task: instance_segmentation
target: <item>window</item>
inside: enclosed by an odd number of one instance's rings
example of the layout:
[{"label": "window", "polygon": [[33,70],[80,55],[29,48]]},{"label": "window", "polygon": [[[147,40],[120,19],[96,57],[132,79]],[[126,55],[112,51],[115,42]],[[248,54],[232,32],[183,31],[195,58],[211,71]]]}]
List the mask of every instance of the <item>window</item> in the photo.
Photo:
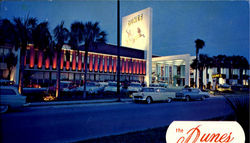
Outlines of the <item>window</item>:
[{"label": "window", "polygon": [[154,89],[152,88],[143,88],[142,92],[154,92]]},{"label": "window", "polygon": [[159,92],[167,92],[166,89],[162,88],[161,89],[160,87]]},{"label": "window", "polygon": [[0,89],[1,96],[2,95],[16,95],[16,92],[12,89]]},{"label": "window", "polygon": [[198,93],[199,91],[199,89],[193,89],[193,93],[194,92]]}]

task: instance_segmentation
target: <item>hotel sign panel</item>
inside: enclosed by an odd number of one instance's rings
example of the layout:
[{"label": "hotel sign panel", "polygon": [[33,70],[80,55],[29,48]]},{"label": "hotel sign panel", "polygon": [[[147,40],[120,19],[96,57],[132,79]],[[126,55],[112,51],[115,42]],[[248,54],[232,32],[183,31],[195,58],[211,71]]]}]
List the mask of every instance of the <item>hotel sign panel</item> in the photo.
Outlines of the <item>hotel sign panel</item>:
[{"label": "hotel sign panel", "polygon": [[[129,15],[122,18],[122,46],[127,47],[128,47],[144,51],[146,62],[145,66],[146,68],[146,75],[145,79],[147,86],[151,83],[152,77],[151,78],[152,68],[152,8],[148,8],[144,9]],[[140,73],[143,72],[142,70]]]},{"label": "hotel sign panel", "polygon": [[122,18],[122,46],[129,47],[141,50],[147,50],[150,38],[151,38],[150,33],[150,28],[151,21],[150,23],[151,15],[151,8],[147,8]]}]

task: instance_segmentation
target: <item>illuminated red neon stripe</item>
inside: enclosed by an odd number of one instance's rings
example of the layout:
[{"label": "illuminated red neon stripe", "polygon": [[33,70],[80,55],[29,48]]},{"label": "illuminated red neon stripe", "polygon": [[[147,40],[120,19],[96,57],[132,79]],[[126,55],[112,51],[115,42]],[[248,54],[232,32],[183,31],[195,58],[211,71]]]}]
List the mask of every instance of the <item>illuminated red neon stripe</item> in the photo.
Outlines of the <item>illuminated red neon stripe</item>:
[{"label": "illuminated red neon stripe", "polygon": [[109,72],[112,72],[112,56],[109,56]]},{"label": "illuminated red neon stripe", "polygon": [[136,74],[136,60],[134,60],[132,61],[133,67],[133,74]]},{"label": "illuminated red neon stripe", "polygon": [[60,68],[62,71],[64,64],[64,54],[65,56],[64,51],[63,49],[61,52],[61,61]]},{"label": "illuminated red neon stripe", "polygon": [[145,76],[146,72],[146,61],[143,61],[143,73]]},{"label": "illuminated red neon stripe", "polygon": [[42,68],[43,55],[43,51],[39,50],[38,53],[38,62],[37,66],[38,68]]},{"label": "illuminated red neon stripe", "polygon": [[45,61],[45,68],[48,69],[49,69],[50,65],[50,59],[47,55],[47,57]]},{"label": "illuminated red neon stripe", "polygon": [[137,66],[136,70],[136,74],[139,74],[139,68],[140,68],[139,64],[139,60],[136,61]]},{"label": "illuminated red neon stripe", "polygon": [[126,72],[125,71],[125,62],[123,57],[122,59],[122,73]]},{"label": "illuminated red neon stripe", "polygon": [[76,52],[74,50],[72,53],[72,70],[76,70]]},{"label": "illuminated red neon stripe", "polygon": [[34,58],[35,54],[34,47],[32,46],[30,46],[30,66],[29,64],[30,68],[34,68]]},{"label": "illuminated red neon stripe", "polygon": [[98,72],[98,55],[96,53],[94,56],[95,59],[94,64],[94,71],[97,72]]},{"label": "illuminated red neon stripe", "polygon": [[132,59],[129,59],[129,74],[133,73],[132,72]]},{"label": "illuminated red neon stripe", "polygon": [[55,69],[57,68],[57,52],[55,52],[53,58],[52,68]]},{"label": "illuminated red neon stripe", "polygon": [[116,73],[117,67],[117,63],[116,65],[117,61],[117,58],[115,56],[113,59],[113,72]]},{"label": "illuminated red neon stripe", "polygon": [[107,56],[104,56],[104,72],[107,72]]},{"label": "illuminated red neon stripe", "polygon": [[79,51],[78,60],[78,70],[81,71],[82,69],[82,55]]},{"label": "illuminated red neon stripe", "polygon": [[89,54],[89,71],[91,72],[93,69],[93,55],[91,54]]},{"label": "illuminated red neon stripe", "polygon": [[140,66],[140,74],[144,73],[143,72],[142,69],[143,71],[142,67],[143,69],[143,62],[141,61],[139,62]]},{"label": "illuminated red neon stripe", "polygon": [[82,55],[83,59],[82,64],[83,62],[83,69],[85,72],[85,53],[83,51]]},{"label": "illuminated red neon stripe", "polygon": [[100,55],[99,60],[99,72],[103,72],[103,55]]},{"label": "illuminated red neon stripe", "polygon": [[125,73],[128,73],[128,59],[125,59]]}]

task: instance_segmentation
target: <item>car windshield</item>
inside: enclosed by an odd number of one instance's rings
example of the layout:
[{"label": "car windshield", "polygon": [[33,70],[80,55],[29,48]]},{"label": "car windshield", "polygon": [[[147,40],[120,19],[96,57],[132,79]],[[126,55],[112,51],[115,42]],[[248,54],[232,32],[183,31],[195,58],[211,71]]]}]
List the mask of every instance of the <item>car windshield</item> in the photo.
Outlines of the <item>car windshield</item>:
[{"label": "car windshield", "polygon": [[95,83],[87,83],[88,86],[96,86]]},{"label": "car windshield", "polygon": [[12,89],[0,89],[0,95],[16,95],[16,92]]},{"label": "car windshield", "polygon": [[107,85],[112,86],[117,86],[117,83],[110,83]]},{"label": "car windshield", "polygon": [[142,92],[154,92],[154,89],[152,88],[144,88],[143,87]]}]

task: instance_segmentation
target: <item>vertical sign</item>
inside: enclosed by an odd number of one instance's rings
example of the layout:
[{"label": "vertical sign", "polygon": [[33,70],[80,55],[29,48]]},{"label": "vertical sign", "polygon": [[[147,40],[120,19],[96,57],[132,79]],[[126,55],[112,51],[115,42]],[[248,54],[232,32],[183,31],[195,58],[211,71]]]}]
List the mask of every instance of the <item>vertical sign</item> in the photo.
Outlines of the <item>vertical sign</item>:
[{"label": "vertical sign", "polygon": [[146,65],[146,76],[145,80],[147,84],[148,87],[151,82],[152,78],[151,72],[152,74],[152,7],[151,9],[150,7],[134,13],[130,15],[126,16],[122,18],[122,46],[128,47],[140,50],[143,50],[145,54],[145,59],[147,60]]}]

